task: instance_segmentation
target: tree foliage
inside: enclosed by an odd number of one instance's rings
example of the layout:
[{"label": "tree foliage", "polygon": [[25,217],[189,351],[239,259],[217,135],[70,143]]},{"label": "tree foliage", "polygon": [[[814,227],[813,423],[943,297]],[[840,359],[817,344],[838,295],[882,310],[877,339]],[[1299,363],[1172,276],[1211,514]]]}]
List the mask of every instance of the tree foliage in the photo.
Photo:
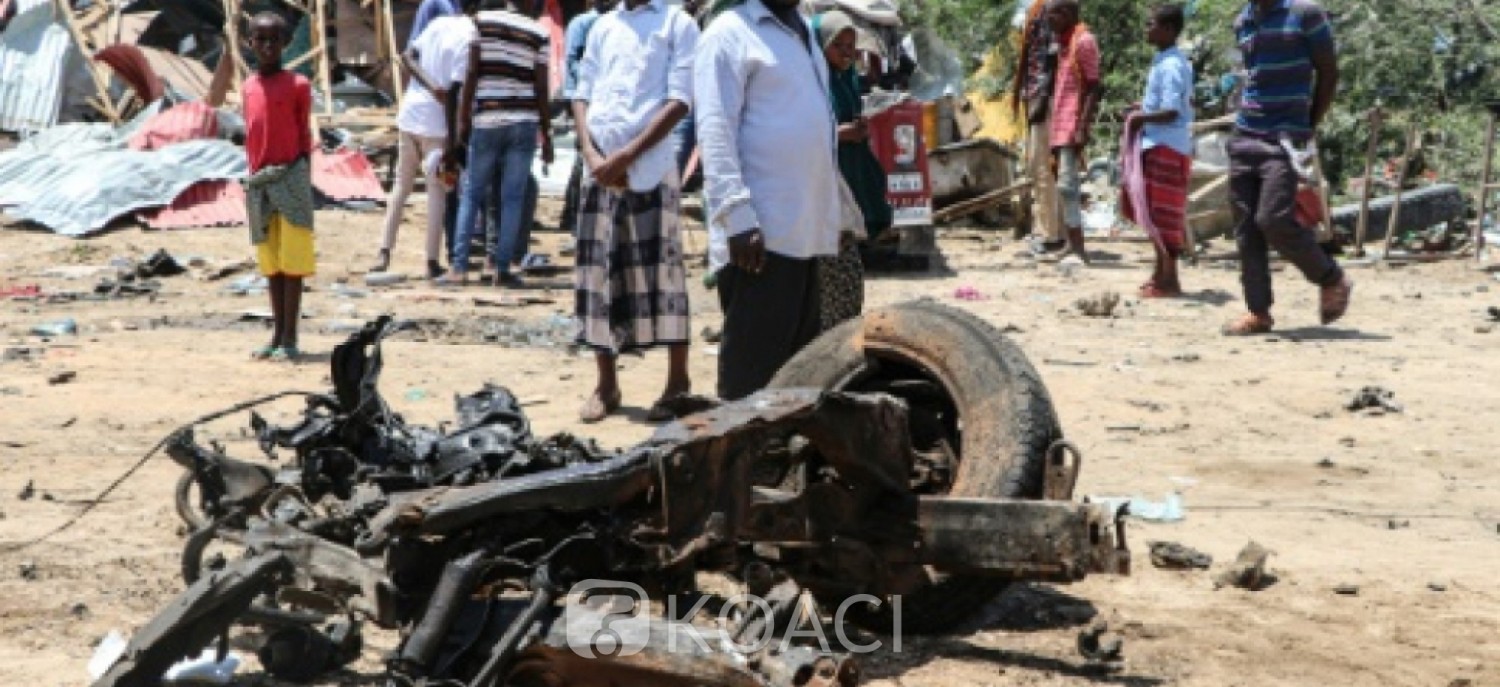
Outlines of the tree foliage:
[{"label": "tree foliage", "polygon": [[[1388,115],[1379,141],[1382,158],[1401,155],[1407,121],[1418,121],[1428,148],[1427,162],[1444,179],[1472,186],[1479,174],[1486,101],[1500,100],[1500,3],[1493,0],[1321,0],[1332,20],[1340,48],[1341,84],[1335,106],[1322,132],[1326,162],[1335,181],[1362,173],[1366,137],[1365,114],[1379,104]],[[976,86],[995,96],[1009,84],[1016,54],[1014,22],[1018,2],[1011,0],[910,0],[905,9],[911,24],[933,27],[966,61],[971,73],[993,52],[992,72],[976,74]],[[1096,34],[1101,47],[1104,91],[1097,139],[1098,154],[1108,154],[1121,111],[1139,98],[1152,53],[1144,38],[1146,18],[1155,0],[1081,0],[1084,20]],[[1220,78],[1234,71],[1235,57],[1231,25],[1247,0],[1184,0],[1190,9],[1184,41],[1198,74],[1197,90],[1200,119],[1223,112]]]}]

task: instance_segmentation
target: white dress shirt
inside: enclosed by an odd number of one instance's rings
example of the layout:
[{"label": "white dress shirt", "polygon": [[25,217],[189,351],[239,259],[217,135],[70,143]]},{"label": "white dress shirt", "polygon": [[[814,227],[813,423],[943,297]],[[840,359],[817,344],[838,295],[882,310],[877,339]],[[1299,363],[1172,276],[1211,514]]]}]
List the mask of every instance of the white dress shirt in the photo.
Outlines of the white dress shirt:
[{"label": "white dress shirt", "polygon": [[809,25],[805,42],[771,13],[761,0],[748,0],[715,18],[699,42],[694,68],[695,119],[705,176],[705,195],[710,206],[711,268],[718,269],[727,259],[727,238],[759,227],[764,236],[767,250],[796,260],[837,254],[841,213],[837,187],[836,122],[829,98],[827,64]]},{"label": "white dress shirt", "polygon": [[[633,9],[624,4],[600,17],[591,29],[579,68],[574,98],[588,102],[587,125],[596,147],[606,156],[616,153],[641,134],[669,100],[692,106],[693,56],[700,35],[696,23],[680,9],[661,0],[652,0]],[[628,170],[630,190],[643,193],[654,189],[676,168],[675,143],[669,135],[638,157]]]},{"label": "white dress shirt", "polygon": [[[419,65],[439,88],[450,89],[454,83],[462,84],[466,77],[471,44],[478,38],[477,30],[469,16],[440,16],[430,21],[422,33],[411,40],[410,47],[416,51]],[[447,136],[447,121],[445,105],[414,78],[406,91],[398,113],[397,125],[401,131],[424,137],[443,138]]]}]

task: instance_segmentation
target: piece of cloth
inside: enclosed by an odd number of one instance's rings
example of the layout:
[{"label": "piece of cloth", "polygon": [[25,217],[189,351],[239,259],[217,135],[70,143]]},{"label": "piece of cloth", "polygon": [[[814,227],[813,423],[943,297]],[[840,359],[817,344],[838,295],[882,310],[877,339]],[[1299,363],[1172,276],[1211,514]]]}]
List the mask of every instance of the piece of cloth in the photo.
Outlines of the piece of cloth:
[{"label": "piece of cloth", "polygon": [[1080,121],[1084,104],[1083,97],[1086,87],[1098,85],[1100,78],[1100,54],[1097,40],[1091,31],[1083,24],[1078,24],[1072,29],[1071,33],[1059,39],[1060,49],[1052,105],[1051,127],[1049,133],[1051,145],[1055,147],[1075,145],[1080,134],[1089,123]]},{"label": "piece of cloth", "polygon": [[572,100],[576,91],[577,77],[577,69],[587,48],[587,38],[600,15],[595,9],[590,9],[574,17],[568,24],[565,31],[565,70],[562,94],[564,99]]},{"label": "piece of cloth", "polygon": [[316,273],[315,244],[313,231],[309,228],[297,225],[278,213],[273,213],[269,221],[266,241],[256,244],[257,263],[261,274],[268,277],[279,275],[294,277],[309,277]]},{"label": "piece of cloth", "polygon": [[1143,229],[1160,249],[1174,256],[1180,254],[1186,244],[1186,212],[1192,159],[1168,146],[1159,146],[1149,149],[1142,149],[1143,134],[1139,134],[1122,138],[1122,215]]},{"label": "piece of cloth", "polygon": [[[415,51],[418,65],[440,88],[451,90],[463,82],[467,74],[471,46],[477,37],[477,31],[471,18],[460,16],[441,16],[431,22],[425,30],[411,42],[409,50]],[[412,78],[404,94],[397,119],[398,129],[422,137],[447,137],[448,119],[445,104],[417,80]]]},{"label": "piece of cloth", "polygon": [[480,49],[479,71],[474,108],[474,128],[493,128],[520,122],[539,122],[536,101],[536,75],[539,70],[545,69],[549,61],[549,32],[536,21],[517,13],[501,10],[479,12],[476,16]]},{"label": "piece of cloth", "polygon": [[660,345],[689,344],[691,338],[686,273],[681,245],[679,212],[680,188],[675,172],[671,174],[657,188],[645,193],[611,190],[585,180],[578,232],[575,275],[575,315],[580,327],[576,341],[599,352],[614,354]]},{"label": "piece of cloth", "polygon": [[[581,61],[574,99],[588,102],[587,127],[596,148],[606,157],[620,151],[641,135],[670,100],[691,107],[693,96],[693,55],[700,34],[696,23],[678,7],[667,5],[665,0],[651,0],[633,9],[623,5],[599,18],[588,37],[587,48]],[[665,137],[633,162],[628,171],[628,188],[641,194],[657,187],[676,167],[675,144]]]},{"label": "piece of cloth", "polygon": [[1236,122],[1238,131],[1273,140],[1285,135],[1300,143],[1312,136],[1311,110],[1315,75],[1313,58],[1322,54],[1332,58],[1337,49],[1331,24],[1323,8],[1310,0],[1280,0],[1271,10],[1262,13],[1255,2],[1248,2],[1234,23],[1234,32],[1246,72],[1246,80]]},{"label": "piece of cloth", "polygon": [[1066,235],[1060,219],[1060,201],[1053,166],[1053,156],[1049,141],[1049,125],[1046,121],[1030,124],[1027,142],[1027,163],[1029,175],[1033,181],[1032,200],[1033,233],[1042,237],[1045,241],[1054,242],[1064,240]]},{"label": "piece of cloth", "polygon": [[837,253],[840,208],[837,188],[836,125],[830,104],[827,64],[804,22],[805,38],[776,18],[761,0],[745,0],[714,18],[700,40],[693,70],[696,123],[705,177],[705,197],[712,210],[710,217],[711,269],[719,269],[727,255],[727,238],[759,228],[763,234],[767,250],[793,260]]},{"label": "piece of cloth", "polygon": [[503,274],[508,274],[520,243],[530,169],[537,147],[538,123],[530,122],[474,130],[469,141],[468,160],[453,249],[454,259],[453,264],[455,272],[467,271],[469,253],[480,211],[489,201],[498,212],[496,239],[490,246],[490,262]]},{"label": "piece of cloth", "polygon": [[1061,215],[1061,224],[1064,229],[1082,229],[1082,192],[1083,170],[1078,149],[1073,147],[1053,148],[1057,161],[1057,193]]},{"label": "piece of cloth", "polygon": [[825,50],[832,44],[839,34],[846,30],[855,31],[857,37],[859,32],[852,18],[842,10],[832,10],[815,15],[812,19],[812,25],[816,33],[819,46]]},{"label": "piece of cloth", "polygon": [[312,99],[310,82],[302,75],[289,71],[281,71],[268,77],[257,73],[244,80],[243,89],[243,108],[245,124],[245,149],[251,174],[269,166],[284,165],[311,154],[314,144],[311,132],[311,115]]},{"label": "piece of cloth", "polygon": [[251,243],[260,244],[266,241],[272,215],[278,214],[294,225],[312,230],[314,226],[314,202],[310,162],[306,158],[301,158],[290,164],[265,167],[252,174],[245,182],[247,212]]},{"label": "piece of cloth", "polygon": [[1267,316],[1274,301],[1268,248],[1274,247],[1281,256],[1296,267],[1308,281],[1321,286],[1330,286],[1340,282],[1344,274],[1338,264],[1322,250],[1312,229],[1299,223],[1296,218],[1299,178],[1287,152],[1280,145],[1250,136],[1238,135],[1231,138],[1227,147],[1230,160],[1230,194],[1236,222],[1235,233],[1240,255],[1242,285],[1249,312]]},{"label": "piece of cloth", "polygon": [[412,193],[418,173],[422,173],[425,180],[427,215],[426,260],[439,260],[440,248],[444,233],[444,218],[446,211],[446,195],[440,176],[440,165],[432,164],[435,156],[441,156],[446,147],[446,138],[420,136],[402,131],[399,137],[396,176],[387,205],[384,234],[381,249],[393,253],[406,202]]},{"label": "piece of cloth", "polygon": [[419,37],[433,21],[443,17],[461,15],[461,9],[455,0],[422,0],[414,17],[408,41],[408,46],[413,45]]},{"label": "piece of cloth", "polygon": [[1160,51],[1155,57],[1147,79],[1147,83],[1141,107],[1142,113],[1149,114],[1172,110],[1176,111],[1177,117],[1169,123],[1149,123],[1144,125],[1141,147],[1146,150],[1159,146],[1168,146],[1184,156],[1192,156],[1193,148],[1190,128],[1194,118],[1192,99],[1194,78],[1192,65],[1176,46]]},{"label": "piece of cloth", "polygon": [[1016,77],[1019,81],[1020,102],[1026,105],[1027,123],[1046,125],[1049,120],[1059,49],[1056,37],[1046,16],[1047,0],[1034,0],[1027,14],[1021,54],[1022,61],[1016,72]]},{"label": "piece of cloth", "polygon": [[864,269],[857,242],[849,241],[837,256],[818,258],[818,272],[820,295],[820,314],[821,330],[826,331],[849,319],[860,316],[865,299],[864,288]]},{"label": "piece of cloth", "polygon": [[[852,193],[864,219],[866,237],[873,239],[893,225],[893,210],[886,196],[888,181],[886,172],[866,141],[839,141],[837,151],[840,173]],[[831,74],[831,101],[838,124],[853,123],[862,116],[863,104],[861,93],[860,78],[853,68]]]},{"label": "piece of cloth", "polygon": [[717,274],[717,289],[724,318],[718,365],[717,394],[726,401],[737,400],[764,388],[783,365],[821,333],[821,291],[817,272],[818,260],[814,258],[798,259],[768,251],[762,272],[755,274],[749,273],[732,264],[724,266]]},{"label": "piece of cloth", "polygon": [[578,226],[579,209],[582,199],[582,184],[585,173],[585,165],[582,154],[575,156],[564,196],[564,203],[560,218],[560,229],[572,235],[576,238]]}]

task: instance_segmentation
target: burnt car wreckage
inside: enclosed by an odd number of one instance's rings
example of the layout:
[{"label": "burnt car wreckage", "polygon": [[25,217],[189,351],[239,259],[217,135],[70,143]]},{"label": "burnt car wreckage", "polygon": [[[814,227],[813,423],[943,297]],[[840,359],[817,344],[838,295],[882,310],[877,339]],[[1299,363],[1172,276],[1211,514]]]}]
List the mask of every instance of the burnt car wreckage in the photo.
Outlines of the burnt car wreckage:
[{"label": "burnt car wreckage", "polygon": [[[447,431],[407,425],[378,394],[382,340],[403,328],[386,317],[374,321],[334,351],[332,395],[311,396],[301,424],[275,428],[253,413],[250,422],[265,453],[289,448],[296,456],[278,467],[234,459],[196,441],[189,426],[169,437],[167,453],[189,470],[177,488],[178,511],[192,527],[182,559],[187,589],[139,631],[96,687],[155,685],[169,665],[216,643],[222,653],[236,624],[264,627],[261,662],[275,678],[307,682],[360,656],[362,623],[400,630],[400,644],[385,660],[392,685],[854,685],[861,679],[853,657],[821,648],[753,640],[788,634],[813,598],[824,610],[859,595],[902,602],[855,604],[849,618],[871,631],[939,631],[951,627],[1014,580],[1075,581],[1090,573],[1129,573],[1121,512],[1070,500],[1081,457],[1064,440],[1041,380],[1016,346],[974,316],[927,301],[880,309],[829,331],[784,367],[768,389],[738,402],[705,405],[626,451],[607,452],[567,434],[537,439],[511,393],[493,385],[457,401],[458,425]],[[669,642],[674,623],[693,620],[646,611],[623,639],[608,621],[622,610],[568,594],[570,586],[589,579],[627,582],[654,598],[692,593],[696,571],[727,572],[766,604],[748,605],[708,642]],[[243,551],[235,561],[204,554],[213,541]],[[611,629],[580,640],[577,627]],[[618,651],[624,641],[637,641],[637,652]]]}]

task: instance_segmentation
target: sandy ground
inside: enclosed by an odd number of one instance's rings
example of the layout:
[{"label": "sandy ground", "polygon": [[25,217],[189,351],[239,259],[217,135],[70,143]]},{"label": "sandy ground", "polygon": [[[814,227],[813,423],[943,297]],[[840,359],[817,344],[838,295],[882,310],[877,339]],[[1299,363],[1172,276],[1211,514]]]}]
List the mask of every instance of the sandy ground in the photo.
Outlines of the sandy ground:
[{"label": "sandy ground", "polygon": [[[932,639],[907,638],[901,654],[866,660],[868,679],[881,685],[1102,684],[1145,685],[1496,685],[1500,680],[1500,479],[1493,463],[1500,446],[1500,332],[1489,333],[1485,308],[1500,304],[1500,283],[1463,263],[1355,270],[1356,304],[1345,324],[1317,327],[1313,289],[1281,272],[1280,334],[1238,341],[1218,336],[1218,324],[1238,313],[1236,272],[1214,262],[1185,272],[1186,300],[1139,302],[1129,295],[1145,275],[1142,244],[1112,243],[1096,246],[1110,260],[1071,279],[1021,258],[1008,232],[949,230],[940,241],[947,267],[929,274],[878,277],[868,285],[871,306],[924,297],[957,304],[1012,330],[1047,382],[1067,433],[1087,455],[1079,494],[1162,496],[1186,479],[1186,519],[1174,524],[1132,523],[1130,537],[1137,564],[1130,577],[1097,577],[1071,587],[1033,586],[987,606],[964,633]],[[555,303],[513,307],[418,301],[419,284],[372,290],[364,299],[336,294],[337,280],[364,289],[359,274],[373,257],[380,215],[330,212],[320,215],[320,271],[306,300],[303,346],[311,358],[298,366],[251,362],[246,355],[268,337],[261,324],[238,322],[243,312],[265,309],[262,296],[227,296],[224,283],[168,278],[159,297],[52,303],[0,302],[7,354],[0,371],[0,542],[22,542],[62,523],[177,424],[252,396],[289,389],[324,390],[327,353],[350,325],[381,312],[468,322],[481,318],[542,322],[572,307],[567,288],[549,292]],[[0,685],[78,685],[94,644],[111,628],[131,632],[177,591],[181,531],[169,495],[179,469],[162,458],[149,463],[77,526],[31,548],[0,552]],[[388,344],[383,393],[412,420],[431,424],[451,417],[451,397],[493,379],[516,390],[540,432],[576,430],[612,446],[630,445],[652,432],[640,419],[663,383],[663,355],[622,359],[628,413],[591,428],[578,425],[575,412],[592,385],[592,361],[561,348],[401,341]],[[0,288],[38,282],[47,292],[91,289],[95,280],[40,276],[57,265],[102,265],[115,256],[144,257],[158,248],[224,262],[249,257],[241,228],[160,233],[124,228],[84,242],[18,229],[0,230]],[[1213,588],[1212,577],[1251,539],[1271,548],[1274,584],[1259,592]],[[1125,637],[1124,661],[1110,669],[1090,665],[1073,648],[1078,629],[1096,615]],[[1173,572],[1151,567],[1147,540],[1180,541],[1214,556],[1213,572]],[[1345,411],[1345,400],[1366,384],[1391,389],[1405,412],[1374,415]],[[1113,319],[1076,315],[1073,300],[1107,290],[1128,295]],[[707,345],[696,345],[691,358],[696,389],[712,391],[716,361]],[[695,329],[719,323],[716,300],[698,286],[694,269]],[[419,241],[413,216],[400,245],[397,268],[417,274]],[[32,325],[74,317],[81,331],[49,340],[27,334]],[[210,430],[248,458],[237,417]],[[977,289],[986,299],[959,303],[953,293],[963,285]],[[541,250],[555,252],[559,234],[540,234]],[[378,659],[369,652],[358,671],[377,673]],[[373,678],[349,674],[339,684],[375,684]],[[296,412],[291,402],[272,408],[272,419]],[[49,385],[50,375],[74,371],[72,381]],[[27,482],[35,485],[35,498],[17,499]],[[704,237],[694,232],[687,247],[702,250]]]}]

